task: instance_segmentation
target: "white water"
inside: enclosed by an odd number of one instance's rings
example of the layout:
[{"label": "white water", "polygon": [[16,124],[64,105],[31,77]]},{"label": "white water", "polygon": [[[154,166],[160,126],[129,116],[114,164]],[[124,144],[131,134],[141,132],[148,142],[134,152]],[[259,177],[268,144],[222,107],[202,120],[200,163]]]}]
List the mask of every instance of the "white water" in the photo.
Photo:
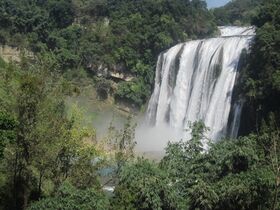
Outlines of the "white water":
[{"label": "white water", "polygon": [[[238,133],[241,112],[243,103],[239,102],[232,103],[232,95],[238,72],[238,66],[241,54],[244,49],[248,50],[250,43],[254,36],[255,31],[253,27],[220,27],[221,37],[202,40],[192,41],[177,45],[160,55],[157,65],[154,91],[149,103],[146,117],[150,125],[154,126],[157,131],[163,128],[165,133],[167,127],[176,132],[177,136],[183,136],[190,122],[202,120],[210,130],[207,136],[213,140],[217,140],[225,136],[236,137]],[[231,125],[229,125],[229,117],[231,109],[233,114]],[[233,109],[230,105],[234,104]]]},{"label": "white water", "polygon": [[255,34],[255,28],[253,26],[249,27],[244,27],[228,26],[220,26],[219,28],[222,37],[235,36],[254,36]]}]

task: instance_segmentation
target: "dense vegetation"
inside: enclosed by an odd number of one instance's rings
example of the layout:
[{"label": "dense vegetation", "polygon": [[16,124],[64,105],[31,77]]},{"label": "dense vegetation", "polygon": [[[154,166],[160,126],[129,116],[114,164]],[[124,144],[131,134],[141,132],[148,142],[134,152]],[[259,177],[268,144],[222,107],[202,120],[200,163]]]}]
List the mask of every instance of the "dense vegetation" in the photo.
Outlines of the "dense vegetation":
[{"label": "dense vegetation", "polygon": [[[143,104],[148,94],[153,76],[152,70],[157,53],[173,44],[186,39],[207,36],[215,31],[212,16],[206,9],[203,1],[164,0],[152,1],[145,0],[141,1],[110,0],[106,1],[67,1],[3,0],[0,4],[1,43],[28,48],[36,53],[36,57],[30,59],[24,58],[17,64],[7,63],[0,59],[0,209],[11,209],[50,210],[57,209],[74,210],[78,209],[91,210],[141,210],[186,210],[228,210],[251,209],[274,210],[280,209],[280,133],[279,110],[280,76],[280,2],[276,0],[268,0],[263,3],[252,20],[257,28],[257,34],[248,59],[248,64],[241,76],[240,90],[246,101],[243,117],[246,129],[245,135],[237,139],[225,139],[213,144],[209,143],[209,150],[204,152],[202,141],[207,128],[200,121],[191,125],[192,133],[190,140],[167,144],[165,157],[158,163],[142,158],[134,158],[134,134],[135,126],[130,118],[120,131],[110,124],[106,139],[96,139],[94,129],[84,122],[84,113],[76,106],[66,106],[66,98],[79,93],[77,86],[68,78],[81,76],[82,69],[95,70],[100,66],[102,74],[106,68],[124,71],[137,76],[134,81],[119,84],[118,97],[132,100],[137,104]],[[103,96],[111,91],[110,82],[100,79],[97,84],[97,88]],[[115,185],[114,193],[104,192],[103,187],[108,184]],[[248,21],[246,15],[244,22]]]},{"label": "dense vegetation", "polygon": [[216,8],[212,11],[214,15],[218,25],[251,25],[251,21],[253,17],[257,16],[259,9],[259,7],[263,1],[264,0],[233,0],[229,2],[229,3],[222,7]]},{"label": "dense vegetation", "polygon": [[55,58],[62,72],[68,72],[75,78],[83,69],[108,77],[111,72],[121,72],[134,77],[133,81],[120,83],[116,93],[116,98],[129,101],[138,106],[143,105],[149,97],[152,87],[155,65],[158,54],[162,51],[177,43],[193,38],[210,36],[215,32],[216,28],[212,14],[207,10],[205,2],[200,0],[152,0],[133,1],[129,0],[53,0],[44,1],[36,0],[1,0],[0,5],[0,43],[16,46],[26,47],[37,53],[50,53]]},{"label": "dense vegetation", "polygon": [[[46,193],[48,194],[57,188],[67,179],[71,179],[73,183],[79,186],[90,186],[96,183],[96,172],[94,172],[97,165],[93,166],[88,162],[98,155],[98,151],[86,141],[94,138],[94,132],[90,128],[82,127],[79,112],[74,109],[66,113],[64,101],[65,96],[72,92],[71,87],[62,79],[55,79],[55,75],[50,75],[45,68],[36,63],[31,66],[29,65],[19,68],[12,65],[7,65],[1,66],[1,101],[0,137],[1,139],[1,188],[1,208],[8,209],[25,209],[31,199],[37,199]],[[83,173],[82,168],[87,166],[88,170],[87,174]]]},{"label": "dense vegetation", "polygon": [[[278,99],[280,95],[280,20],[280,1],[271,0],[266,2],[266,4],[260,8],[259,15],[253,18],[252,23],[258,27],[254,45],[252,47],[251,51],[252,51],[245,71],[241,78],[243,83],[241,92],[245,94],[246,102],[242,121],[245,134],[252,130],[257,132],[262,124],[264,119],[267,120],[272,112],[275,116],[276,124],[279,125],[280,109],[279,110],[280,104]],[[246,124],[251,126],[246,126]]]}]

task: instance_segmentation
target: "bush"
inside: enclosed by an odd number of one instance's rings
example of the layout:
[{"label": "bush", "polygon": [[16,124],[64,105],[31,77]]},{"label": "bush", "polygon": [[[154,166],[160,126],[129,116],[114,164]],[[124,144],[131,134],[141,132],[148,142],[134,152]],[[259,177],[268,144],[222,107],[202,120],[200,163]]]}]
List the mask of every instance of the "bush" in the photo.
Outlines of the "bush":
[{"label": "bush", "polygon": [[99,80],[98,80],[95,87],[96,87],[96,89],[98,96],[100,100],[106,100],[111,93],[112,91],[112,85],[110,81],[105,79],[101,79]]},{"label": "bush", "polygon": [[127,164],[122,170],[120,174],[120,178],[118,186],[116,187],[115,194],[113,198],[113,209],[120,209],[118,210],[127,209],[163,209],[167,210],[176,209],[183,209],[181,197],[177,193],[171,185],[166,173],[159,169],[156,164],[144,159],[138,159],[135,163]]},{"label": "bush", "polygon": [[53,197],[46,198],[41,200],[37,202],[32,203],[28,210],[52,210],[56,209],[65,210],[102,210],[109,208],[109,202],[104,193],[100,190],[92,188],[82,190],[74,187],[68,183],[64,183],[58,190]]},{"label": "bush", "polygon": [[133,104],[139,107],[145,103],[145,102],[148,98],[150,94],[150,90],[149,85],[145,84],[142,80],[138,79],[137,80],[130,82],[123,82],[118,85],[118,88],[115,94],[115,98],[118,100],[122,100]]}]

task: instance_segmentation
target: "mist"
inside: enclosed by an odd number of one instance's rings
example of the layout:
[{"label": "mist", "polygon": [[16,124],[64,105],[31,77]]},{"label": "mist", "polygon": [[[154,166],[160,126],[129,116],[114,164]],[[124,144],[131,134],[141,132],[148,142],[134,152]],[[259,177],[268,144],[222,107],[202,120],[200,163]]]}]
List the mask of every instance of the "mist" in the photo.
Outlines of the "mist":
[{"label": "mist", "polygon": [[[136,123],[137,125],[135,131],[135,139],[136,144],[135,149],[136,154],[140,156],[144,155],[143,156],[154,159],[158,159],[162,157],[165,153],[165,149],[169,141],[170,142],[175,142],[180,140],[182,135],[183,134],[179,133],[166,124],[163,124],[159,126],[154,127],[149,125],[142,113],[141,115],[134,116],[132,123]],[[99,112],[94,121],[93,125],[96,130],[97,139],[102,139],[107,135],[109,127],[111,123],[117,130],[122,129],[127,119],[127,116],[121,115],[113,110],[109,111],[108,110],[105,112]]]},{"label": "mist", "polygon": [[181,134],[180,134],[174,129],[170,128],[168,124],[163,124],[159,126],[153,127],[149,126],[144,122],[146,121],[142,121],[137,127],[135,133],[135,138],[137,143],[136,148],[135,148],[137,152],[148,153],[154,152],[158,153],[159,152],[164,152],[165,149],[169,141],[170,142],[175,142],[180,140],[181,138]]}]

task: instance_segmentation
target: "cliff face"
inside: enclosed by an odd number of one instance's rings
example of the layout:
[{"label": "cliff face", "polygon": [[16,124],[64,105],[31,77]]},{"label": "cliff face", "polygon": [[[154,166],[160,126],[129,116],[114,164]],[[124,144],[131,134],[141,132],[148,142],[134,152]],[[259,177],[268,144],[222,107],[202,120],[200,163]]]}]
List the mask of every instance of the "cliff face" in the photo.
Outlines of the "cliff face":
[{"label": "cliff face", "polygon": [[30,57],[34,57],[34,54],[32,52],[25,50],[27,49],[21,50],[16,47],[6,46],[8,45],[3,45],[1,46],[0,47],[0,56],[4,61],[9,62],[13,61],[14,62],[19,62],[21,61],[21,57],[24,56]]}]

